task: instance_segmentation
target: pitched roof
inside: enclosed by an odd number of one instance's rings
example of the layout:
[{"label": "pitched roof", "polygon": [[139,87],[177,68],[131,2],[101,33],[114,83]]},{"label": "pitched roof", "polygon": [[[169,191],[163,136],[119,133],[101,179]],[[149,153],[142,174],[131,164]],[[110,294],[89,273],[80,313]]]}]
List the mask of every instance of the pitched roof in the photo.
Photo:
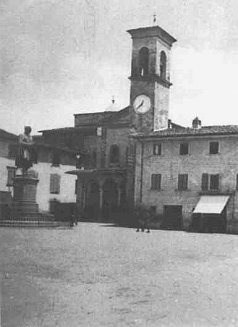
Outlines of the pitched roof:
[{"label": "pitched roof", "polygon": [[0,129],[0,138],[11,139],[17,139],[18,137],[17,135],[10,133],[2,129]]},{"label": "pitched roof", "polygon": [[[115,112],[116,111],[108,111],[91,113],[83,114],[76,114],[74,115],[77,120],[76,126],[78,127],[85,126],[99,126],[104,125],[110,123],[116,123],[118,122],[118,118],[122,118],[122,116],[126,116],[128,115],[129,111],[129,107],[127,107],[123,109]],[[129,120],[125,117],[126,118],[123,122],[129,122]]]},{"label": "pitched roof", "polygon": [[147,133],[138,133],[133,135],[133,137],[141,139],[152,138],[178,137],[185,136],[183,137],[195,136],[199,136],[220,135],[234,135],[234,134],[238,135],[238,125],[216,125],[212,126],[204,126],[198,129],[186,127],[177,127],[158,131]]}]

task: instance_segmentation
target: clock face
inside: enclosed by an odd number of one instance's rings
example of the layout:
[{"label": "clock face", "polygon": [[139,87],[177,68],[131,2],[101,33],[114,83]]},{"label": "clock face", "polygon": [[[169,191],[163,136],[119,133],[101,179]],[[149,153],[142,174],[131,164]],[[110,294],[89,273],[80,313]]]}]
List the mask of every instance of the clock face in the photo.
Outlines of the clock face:
[{"label": "clock face", "polygon": [[133,107],[136,113],[140,113],[141,114],[145,113],[150,110],[151,106],[151,101],[149,97],[145,95],[140,95],[136,97],[133,103]]}]

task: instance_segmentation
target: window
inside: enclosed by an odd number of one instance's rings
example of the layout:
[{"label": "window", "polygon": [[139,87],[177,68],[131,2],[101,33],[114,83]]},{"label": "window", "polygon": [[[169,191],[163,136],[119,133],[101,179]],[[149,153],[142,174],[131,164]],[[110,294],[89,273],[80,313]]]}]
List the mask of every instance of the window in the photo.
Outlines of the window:
[{"label": "window", "polygon": [[205,174],[202,174],[202,190],[204,191],[208,190],[209,184],[209,175],[207,173],[203,173]]},{"label": "window", "polygon": [[203,174],[202,175],[202,191],[215,190],[219,190],[219,174],[212,174],[210,175],[206,173],[205,173]]},{"label": "window", "polygon": [[153,144],[153,155],[161,155],[161,144]]},{"label": "window", "polygon": [[209,153],[212,154],[218,154],[219,150],[219,143],[217,142],[210,142],[209,147]]},{"label": "window", "polygon": [[160,76],[164,79],[166,79],[166,64],[167,60],[166,55],[164,51],[161,51],[160,56]]},{"label": "window", "polygon": [[148,75],[149,61],[149,52],[148,48],[144,47],[140,49],[139,54],[139,75],[143,77]]},{"label": "window", "polygon": [[7,186],[13,186],[13,184],[16,172],[16,167],[13,167],[7,166],[8,173],[7,182]]},{"label": "window", "polygon": [[59,194],[60,192],[60,175],[56,174],[51,174],[50,177],[50,193],[53,194]]},{"label": "window", "polygon": [[119,163],[120,156],[119,147],[116,145],[112,145],[110,148],[110,163],[114,164]]},{"label": "window", "polygon": [[180,155],[188,155],[188,143],[181,143],[180,146]]},{"label": "window", "polygon": [[78,184],[78,179],[76,179],[75,182],[75,194],[77,194]]},{"label": "window", "polygon": [[236,190],[238,190],[238,173],[236,176]]},{"label": "window", "polygon": [[210,175],[210,190],[219,190],[219,175],[217,174],[215,175]]},{"label": "window", "polygon": [[188,174],[179,174],[178,177],[178,190],[187,190],[188,188]]},{"label": "window", "polygon": [[151,177],[151,189],[154,190],[161,190],[161,174],[152,174]]},{"label": "window", "polygon": [[52,154],[52,166],[59,166],[60,164],[60,152],[58,150],[54,150]]}]

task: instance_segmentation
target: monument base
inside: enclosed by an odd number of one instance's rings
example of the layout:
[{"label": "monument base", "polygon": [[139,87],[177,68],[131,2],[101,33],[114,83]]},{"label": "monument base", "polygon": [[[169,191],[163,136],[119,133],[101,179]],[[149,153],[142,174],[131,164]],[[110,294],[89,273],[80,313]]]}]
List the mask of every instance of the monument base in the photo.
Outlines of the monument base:
[{"label": "monument base", "polygon": [[36,202],[36,196],[38,180],[38,175],[34,170],[30,170],[21,175],[17,175],[14,179],[13,186],[14,193],[13,194],[13,199],[11,207],[11,214],[9,219],[0,222],[0,226],[11,227],[57,227],[58,223],[54,220],[54,216],[49,214],[43,214],[39,212],[39,208]]}]

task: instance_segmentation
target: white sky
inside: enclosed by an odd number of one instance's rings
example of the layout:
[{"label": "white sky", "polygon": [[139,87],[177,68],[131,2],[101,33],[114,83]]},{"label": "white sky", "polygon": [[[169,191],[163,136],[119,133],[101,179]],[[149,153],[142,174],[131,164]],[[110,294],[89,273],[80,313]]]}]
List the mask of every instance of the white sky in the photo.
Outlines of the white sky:
[{"label": "white sky", "polygon": [[102,111],[110,105],[111,97],[115,96],[117,104],[122,108],[128,105],[130,85],[128,78],[130,74],[131,40],[126,30],[139,27],[152,25],[152,16],[156,11],[158,24],[178,40],[174,45],[172,53],[171,79],[173,83],[170,100],[170,116],[175,123],[190,125],[193,118],[198,115],[204,125],[225,124],[238,124],[238,101],[237,97],[238,73],[238,0],[230,0],[117,0],[0,0],[0,128],[19,134],[25,125],[32,125],[34,133],[42,129],[73,126],[73,113]]}]

